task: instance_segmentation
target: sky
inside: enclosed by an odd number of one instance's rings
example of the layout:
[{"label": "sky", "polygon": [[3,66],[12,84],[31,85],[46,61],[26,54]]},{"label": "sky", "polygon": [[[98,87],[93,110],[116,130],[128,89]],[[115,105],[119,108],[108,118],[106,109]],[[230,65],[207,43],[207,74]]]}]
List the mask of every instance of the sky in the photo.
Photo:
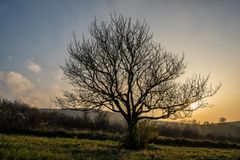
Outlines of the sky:
[{"label": "sky", "polygon": [[222,86],[217,94],[207,100],[213,107],[205,108],[196,111],[191,118],[201,121],[217,122],[220,117],[224,117],[229,121],[235,121],[240,120],[240,28],[240,0],[121,0],[20,0],[0,0],[0,96],[11,99],[19,99],[36,107],[42,108],[55,107],[51,100],[55,96],[61,94],[61,91],[70,87],[64,78],[59,66],[64,64],[65,58],[68,58],[67,47],[73,39],[73,32],[75,32],[79,40],[84,35],[88,36],[88,27],[95,17],[99,20],[109,20],[109,13],[116,12],[135,19],[146,20],[154,36],[153,40],[162,44],[167,50],[177,54],[185,53],[185,61],[187,64],[186,72],[184,77],[188,77],[196,73],[204,75],[211,74],[210,81],[213,86],[217,86],[221,81]]}]

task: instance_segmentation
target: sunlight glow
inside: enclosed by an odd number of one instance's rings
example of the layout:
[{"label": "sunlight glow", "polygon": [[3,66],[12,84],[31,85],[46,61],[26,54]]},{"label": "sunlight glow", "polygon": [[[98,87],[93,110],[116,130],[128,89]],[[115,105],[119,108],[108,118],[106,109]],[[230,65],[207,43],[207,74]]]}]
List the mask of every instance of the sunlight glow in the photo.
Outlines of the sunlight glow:
[{"label": "sunlight glow", "polygon": [[193,109],[193,110],[198,108],[199,107],[199,103],[197,102],[190,104],[190,108]]}]

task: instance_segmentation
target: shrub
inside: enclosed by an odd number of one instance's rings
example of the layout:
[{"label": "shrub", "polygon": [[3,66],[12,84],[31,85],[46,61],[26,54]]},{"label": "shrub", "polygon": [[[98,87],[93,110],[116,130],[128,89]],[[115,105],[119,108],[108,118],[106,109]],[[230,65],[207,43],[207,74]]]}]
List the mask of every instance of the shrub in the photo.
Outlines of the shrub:
[{"label": "shrub", "polygon": [[12,132],[10,131],[20,130],[24,130],[36,127],[37,126],[39,122],[38,118],[39,112],[37,109],[32,108],[28,105],[18,100],[13,100],[13,101],[1,98],[0,99],[0,129],[3,131]]},{"label": "shrub", "polygon": [[[153,121],[147,120],[143,120],[139,122],[138,122],[136,131],[134,139],[135,144],[135,149],[142,149],[146,147],[149,143],[151,141],[157,138],[155,137],[158,137],[157,126],[157,124]],[[128,140],[126,139],[123,141],[128,142]],[[128,137],[129,136],[125,137],[128,138]],[[129,144],[124,144],[127,145]]]}]

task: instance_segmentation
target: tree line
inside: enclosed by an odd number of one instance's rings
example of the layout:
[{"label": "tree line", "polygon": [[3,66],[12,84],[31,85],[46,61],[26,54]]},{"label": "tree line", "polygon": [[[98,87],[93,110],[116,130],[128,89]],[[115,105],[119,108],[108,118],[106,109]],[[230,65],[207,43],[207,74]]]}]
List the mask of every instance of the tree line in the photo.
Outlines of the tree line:
[{"label": "tree line", "polygon": [[0,97],[0,128],[1,132],[11,132],[13,133],[19,131],[23,131],[35,129],[45,130],[50,129],[58,129],[60,128],[68,130],[80,129],[82,130],[86,129],[91,130],[98,130],[117,131],[121,131],[122,126],[115,124],[110,124],[109,121],[108,116],[106,112],[96,112],[96,116],[93,120],[86,111],[82,116],[75,116],[75,117],[54,111],[46,112],[42,112],[35,108],[33,108],[29,105],[18,100],[10,100]]},{"label": "tree line", "polygon": [[[55,136],[69,136],[73,135],[60,132],[58,130],[70,132],[87,130],[91,133],[90,137],[95,134],[95,131],[101,131],[106,133],[114,133],[117,135],[124,135],[127,129],[126,125],[118,123],[110,123],[109,118],[107,112],[96,112],[94,118],[90,117],[89,112],[85,112],[80,116],[73,116],[62,113],[56,111],[42,112],[35,108],[33,108],[29,105],[17,100],[10,100],[0,97],[0,132],[5,133],[29,133],[29,131],[35,131],[30,133],[36,134],[36,131],[44,131],[46,135],[51,134],[53,130],[59,132],[56,132]],[[233,137],[230,135],[225,136],[217,135],[213,133],[202,134],[199,130],[199,124],[184,124],[180,125],[168,124],[160,124],[156,121],[142,121],[138,125],[138,129],[139,133],[136,139],[136,143],[142,143],[142,145],[146,145],[147,142],[155,139],[158,137],[165,137],[181,139],[183,138],[199,140],[227,141],[234,142],[240,142],[240,138]],[[116,136],[112,136],[112,137],[108,134],[106,139],[116,140]],[[240,132],[240,127],[229,126],[238,132]]]}]

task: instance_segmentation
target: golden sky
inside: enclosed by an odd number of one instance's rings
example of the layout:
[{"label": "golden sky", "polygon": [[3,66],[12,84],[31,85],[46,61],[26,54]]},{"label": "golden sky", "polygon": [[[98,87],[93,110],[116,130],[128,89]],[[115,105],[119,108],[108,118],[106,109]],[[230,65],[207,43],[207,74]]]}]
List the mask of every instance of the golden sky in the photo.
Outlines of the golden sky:
[{"label": "golden sky", "polygon": [[196,73],[207,75],[210,71],[211,75],[210,80],[214,86],[222,82],[222,87],[215,96],[208,99],[209,103],[214,105],[213,107],[201,109],[193,113],[192,119],[203,121],[217,122],[219,117],[224,117],[229,121],[235,121],[240,120],[240,43],[240,1],[236,0],[191,0],[115,0],[71,1],[37,1],[19,0],[7,1],[4,0],[0,2],[0,46],[1,50],[0,57],[0,95],[7,98],[18,98],[37,107],[48,107],[52,105],[49,98],[59,94],[62,89],[67,88],[67,83],[63,81],[59,66],[64,64],[64,59],[67,58],[67,46],[72,38],[72,32],[75,31],[80,39],[82,34],[88,35],[88,27],[95,15],[98,20],[105,20],[109,17],[109,13],[115,11],[134,18],[145,19],[150,26],[156,42],[160,42],[168,51],[181,54],[184,53],[187,64],[186,77]]}]

